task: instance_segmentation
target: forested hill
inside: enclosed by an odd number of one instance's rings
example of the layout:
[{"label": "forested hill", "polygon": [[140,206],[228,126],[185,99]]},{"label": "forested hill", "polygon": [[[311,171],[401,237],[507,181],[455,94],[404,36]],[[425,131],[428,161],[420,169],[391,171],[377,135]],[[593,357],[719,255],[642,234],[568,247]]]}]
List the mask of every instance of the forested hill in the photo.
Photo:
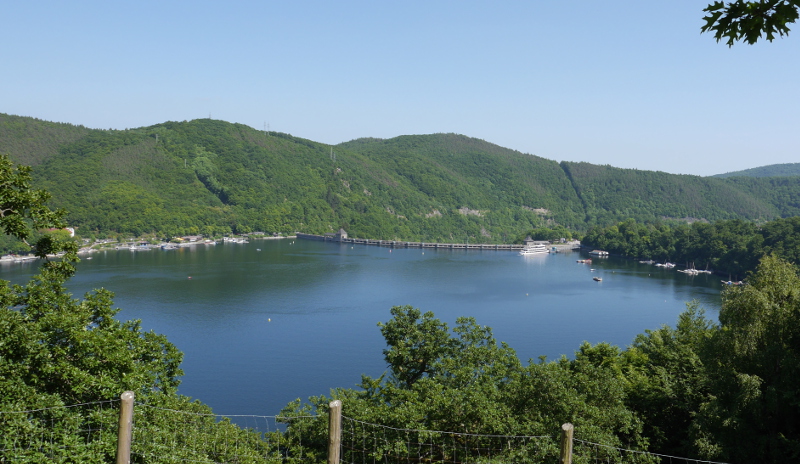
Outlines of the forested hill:
[{"label": "forested hill", "polygon": [[[632,218],[642,222],[658,217],[685,220],[717,220],[741,218],[755,220],[761,220],[779,217],[783,210],[778,201],[760,187],[770,184],[767,180],[748,183],[739,183],[734,180],[705,178],[697,176],[671,174],[660,172],[624,169],[581,163],[561,162],[564,171],[572,181],[576,192],[580,198],[587,215],[587,225],[609,224],[615,217]],[[795,181],[790,184],[793,188],[790,198],[799,199],[800,182]]]},{"label": "forested hill", "polygon": [[390,139],[357,139],[334,147],[282,133],[258,131],[248,126],[207,119],[167,123],[127,130],[100,130],[0,114],[0,154],[7,154],[16,162],[33,166],[35,183],[53,193],[52,206],[69,210],[68,220],[83,235],[119,232],[136,235],[154,232],[167,236],[193,233],[216,234],[248,231],[325,233],[343,228],[356,237],[434,241],[506,242],[519,239],[534,227],[561,225],[578,231],[627,219],[643,220],[696,218],[708,220],[731,219],[764,220],[799,214],[800,178],[762,179],[720,179],[621,169],[584,163],[558,162],[503,148],[481,140],[453,134],[403,136]]},{"label": "forested hill", "polygon": [[712,176],[717,178],[738,177],[775,177],[800,176],[800,163],[788,163],[784,164],[776,164],[738,171],[719,174]]}]

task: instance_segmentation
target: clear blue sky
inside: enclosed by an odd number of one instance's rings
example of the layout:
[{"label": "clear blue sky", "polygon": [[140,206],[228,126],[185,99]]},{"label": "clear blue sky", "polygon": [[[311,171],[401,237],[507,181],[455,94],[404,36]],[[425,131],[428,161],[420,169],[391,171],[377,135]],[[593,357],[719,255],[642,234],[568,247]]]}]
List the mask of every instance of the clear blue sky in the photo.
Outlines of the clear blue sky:
[{"label": "clear blue sky", "polygon": [[731,48],[700,32],[705,1],[465,1],[341,2],[197,1],[32,1],[5,2],[0,8],[3,26],[0,30],[0,112],[100,128],[128,128],[210,117],[288,133],[331,145],[356,138],[452,132],[480,138],[502,146],[547,158],[684,174],[709,175],[770,164],[800,162],[800,24],[788,38]]}]

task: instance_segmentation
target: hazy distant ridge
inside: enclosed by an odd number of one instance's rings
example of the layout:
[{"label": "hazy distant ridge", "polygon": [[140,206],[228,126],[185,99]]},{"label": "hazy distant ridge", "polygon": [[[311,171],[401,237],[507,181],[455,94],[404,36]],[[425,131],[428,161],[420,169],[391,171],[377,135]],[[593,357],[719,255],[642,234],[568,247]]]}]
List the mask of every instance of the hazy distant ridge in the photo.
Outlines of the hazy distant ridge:
[{"label": "hazy distant ridge", "polygon": [[715,175],[711,177],[723,178],[732,177],[775,177],[800,176],[800,163],[787,163],[785,164],[778,164],[759,167],[738,171]]}]

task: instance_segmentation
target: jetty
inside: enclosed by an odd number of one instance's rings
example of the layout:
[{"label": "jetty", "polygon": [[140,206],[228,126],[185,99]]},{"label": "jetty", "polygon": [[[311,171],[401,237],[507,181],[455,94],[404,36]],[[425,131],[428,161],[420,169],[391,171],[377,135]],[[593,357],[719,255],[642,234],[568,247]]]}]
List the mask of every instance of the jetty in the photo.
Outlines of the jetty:
[{"label": "jetty", "polygon": [[[348,237],[346,232],[340,229],[339,232],[322,235],[295,233],[298,239],[322,241],[339,243],[367,245],[395,248],[449,249],[480,250],[495,250],[518,251],[522,250],[526,246],[523,244],[492,244],[470,243],[449,243],[427,242],[417,242],[390,240],[383,240],[352,238]],[[556,245],[562,249],[570,249],[579,248],[579,242],[577,245],[567,244]]]}]

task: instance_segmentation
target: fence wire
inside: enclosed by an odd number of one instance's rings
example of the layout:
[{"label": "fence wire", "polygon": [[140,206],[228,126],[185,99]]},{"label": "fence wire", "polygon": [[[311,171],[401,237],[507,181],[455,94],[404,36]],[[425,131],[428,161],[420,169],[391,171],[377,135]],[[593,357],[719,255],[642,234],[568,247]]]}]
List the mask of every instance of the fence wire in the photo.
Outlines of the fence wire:
[{"label": "fence wire", "polygon": [[[146,403],[135,403],[131,463],[288,463],[325,462],[328,441],[326,416],[305,416],[221,415],[209,413],[207,407],[197,403],[184,403],[180,410]],[[528,463],[558,462],[561,438],[555,436],[485,435],[452,432],[395,428],[342,416],[341,462],[346,464],[433,463],[451,464]],[[24,462],[73,463],[114,463],[117,447],[117,429],[119,418],[119,399],[89,403],[0,413],[0,464]],[[720,464],[725,463],[626,449],[574,438],[573,462],[577,464],[605,463]]]},{"label": "fence wire", "polygon": [[573,462],[578,463],[643,463],[672,464],[727,464],[721,462],[682,457],[673,456],[645,451],[640,451],[620,448],[586,441],[575,438],[573,452]]},{"label": "fence wire", "polygon": [[395,428],[382,425],[369,423],[342,416],[342,453],[341,462],[351,464],[382,463],[440,463],[444,464],[477,463],[541,463],[558,457],[558,441],[551,436],[487,435],[452,432]]},{"label": "fence wire", "polygon": [[117,437],[118,408],[119,400],[111,400],[63,406],[8,412],[0,412],[0,463],[35,462],[59,463],[64,462],[113,462],[116,453]]},{"label": "fence wire", "polygon": [[165,408],[136,402],[133,423],[133,436],[131,444],[131,458],[133,462],[184,463],[296,463],[307,462],[305,448],[299,436],[285,430],[293,421],[316,420],[316,416],[291,417],[252,415],[222,415]]}]

